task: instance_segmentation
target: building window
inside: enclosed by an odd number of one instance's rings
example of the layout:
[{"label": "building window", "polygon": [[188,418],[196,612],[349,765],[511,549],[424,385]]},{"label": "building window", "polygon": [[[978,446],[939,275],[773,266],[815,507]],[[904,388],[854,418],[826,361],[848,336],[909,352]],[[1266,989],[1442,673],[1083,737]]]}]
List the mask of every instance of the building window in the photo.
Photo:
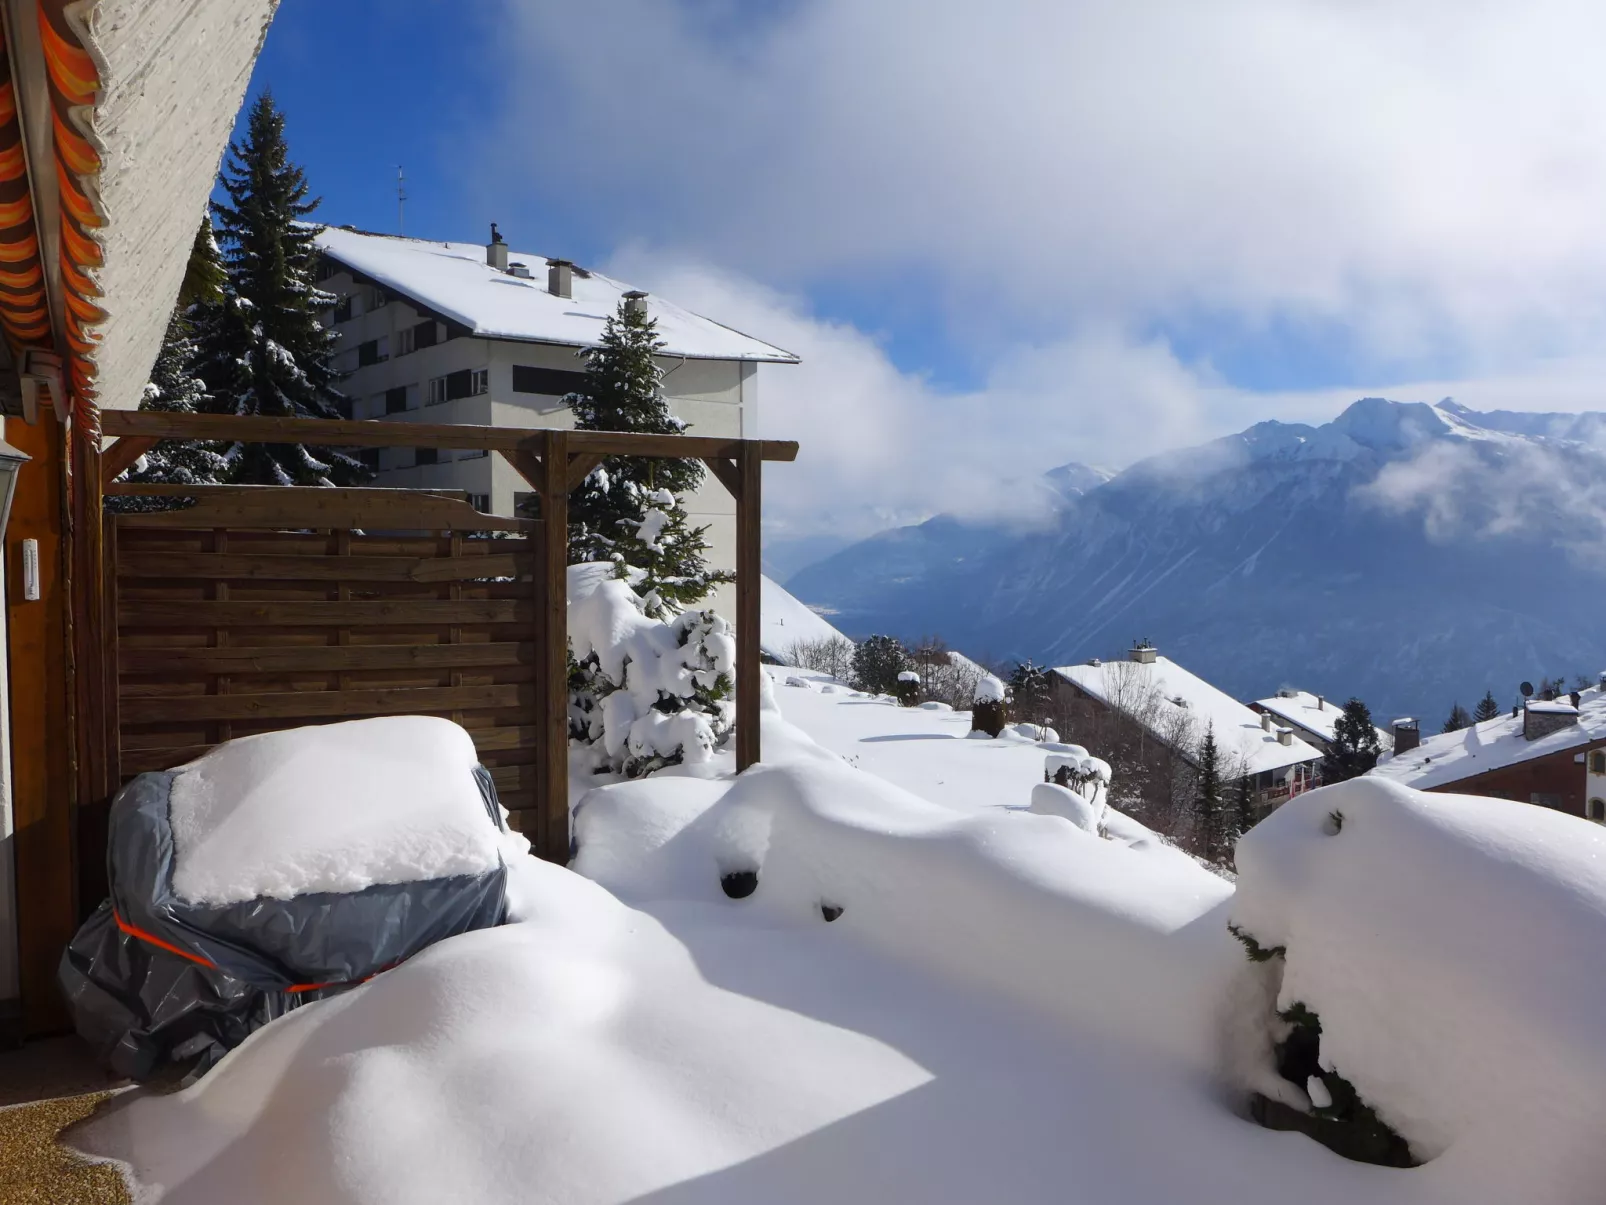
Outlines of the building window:
[{"label": "building window", "polygon": [[470,449],[459,452],[456,457],[457,460],[466,460],[482,458],[486,457],[489,452],[485,449]]},{"label": "building window", "polygon": [[352,295],[346,295],[339,298],[334,307],[334,323],[340,323],[348,321],[353,317]]},{"label": "building window", "polygon": [[1586,813],[1586,818],[1597,823],[1606,824],[1606,800],[1599,798],[1592,798],[1587,802]]},{"label": "building window", "polygon": [[467,502],[477,511],[481,513],[488,513],[490,509],[490,495],[486,493],[471,492],[467,494]]},{"label": "building window", "polygon": [[447,377],[432,378],[428,383],[427,405],[435,405],[443,403],[448,400]]},{"label": "building window", "polygon": [[1530,794],[1530,803],[1537,805],[1560,810],[1563,805],[1562,796],[1558,793],[1534,792]]},{"label": "building window", "polygon": [[321,254],[316,261],[315,280],[320,283],[329,279],[338,274],[340,268],[336,262]]},{"label": "building window", "polygon": [[488,375],[488,369],[479,369],[472,372],[470,387],[470,395],[482,395],[489,392]]},{"label": "building window", "polygon": [[438,340],[438,331],[436,321],[428,320],[417,324],[410,329],[411,336],[414,349],[421,349],[437,345]]},{"label": "building window", "polygon": [[376,287],[371,289],[366,293],[364,311],[371,312],[383,308],[391,299],[389,293],[383,288]]},{"label": "building window", "polygon": [[542,368],[524,365],[514,365],[512,369],[512,387],[514,392],[559,397],[583,390],[587,379],[583,372]]},{"label": "building window", "polygon": [[438,450],[433,448],[420,448],[415,450],[415,465],[421,466],[438,464],[439,460]]},{"label": "building window", "polygon": [[398,332],[397,341],[397,357],[411,354],[415,349],[415,333],[413,328],[405,328]]},{"label": "building window", "polygon": [[386,391],[384,395],[384,414],[389,415],[404,412],[407,408],[407,386],[399,386]]},{"label": "building window", "polygon": [[358,367],[364,367],[375,365],[388,359],[388,338],[383,338],[366,341],[358,345]]},{"label": "building window", "polygon": [[1598,750],[1590,753],[1590,774],[1606,776],[1606,751]]},{"label": "building window", "polygon": [[461,398],[488,393],[488,369],[463,369],[429,381],[429,404],[433,405]]}]

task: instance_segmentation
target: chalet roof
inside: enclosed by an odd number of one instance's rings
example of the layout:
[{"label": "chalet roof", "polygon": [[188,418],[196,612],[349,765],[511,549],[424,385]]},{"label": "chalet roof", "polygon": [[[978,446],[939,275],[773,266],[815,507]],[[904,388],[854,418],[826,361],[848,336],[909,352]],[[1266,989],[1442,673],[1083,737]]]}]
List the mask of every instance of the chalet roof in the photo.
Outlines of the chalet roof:
[{"label": "chalet roof", "polygon": [[[1419,789],[1443,786],[1486,772],[1606,740],[1606,697],[1598,686],[1581,691],[1577,722],[1531,741],[1524,738],[1524,717],[1507,714],[1463,729],[1426,738],[1419,746],[1402,754],[1385,757],[1371,773]],[[1558,700],[1554,705],[1535,700],[1530,706],[1546,714],[1566,714],[1572,710],[1571,703]]]},{"label": "chalet roof", "polygon": [[[479,244],[431,241],[328,227],[318,235],[318,245],[327,255],[376,283],[465,326],[476,336],[578,347],[595,346],[607,320],[631,286],[596,272],[574,273],[571,299],[555,296],[546,289],[548,258],[531,253],[508,251],[509,263],[523,263],[531,273],[529,280],[501,272],[486,263],[486,248]],[[649,296],[648,305],[667,355],[690,358],[782,363],[799,362],[793,354],[694,313],[658,296]]]},{"label": "chalet roof", "polygon": [[[1301,690],[1295,690],[1256,701],[1256,705],[1285,723],[1314,734],[1327,741],[1334,740],[1334,726],[1344,711],[1343,703]],[[1386,749],[1392,746],[1392,734],[1381,728],[1375,728],[1381,747]]]},{"label": "chalet roof", "polygon": [[1125,660],[1058,667],[1053,671],[1096,699],[1132,714],[1160,739],[1172,744],[1177,729],[1186,729],[1191,740],[1202,739],[1207,728],[1212,728],[1223,760],[1223,774],[1232,775],[1234,763],[1241,761],[1246,773],[1260,773],[1320,759],[1323,754],[1296,736],[1288,746],[1263,728],[1260,716],[1222,691],[1161,655],[1146,664]]}]

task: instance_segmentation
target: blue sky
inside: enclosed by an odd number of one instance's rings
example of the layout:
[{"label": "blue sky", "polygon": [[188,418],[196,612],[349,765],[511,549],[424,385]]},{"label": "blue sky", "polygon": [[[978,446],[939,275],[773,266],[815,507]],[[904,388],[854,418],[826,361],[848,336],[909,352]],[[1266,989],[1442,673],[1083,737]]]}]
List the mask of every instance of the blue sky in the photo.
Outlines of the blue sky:
[{"label": "blue sky", "polygon": [[[1606,408],[1606,224],[1606,82],[1582,48],[1606,33],[1606,15],[1578,0],[1540,0],[1523,7],[1333,5],[1326,0],[1142,0],[1130,5],[1058,0],[593,0],[585,3],[283,0],[251,87],[272,86],[327,221],[394,231],[396,165],[407,171],[407,234],[480,240],[494,219],[516,248],[598,266],[805,355],[802,369],[766,371],[765,430],[805,440],[817,455],[777,512],[830,529],[873,526],[1000,494],[998,480],[1075,459],[1113,466],[1270,419],[1323,422],[1362,394],[1522,409]],[[852,513],[821,511],[820,496],[842,497]],[[880,458],[858,450],[873,431]]]}]

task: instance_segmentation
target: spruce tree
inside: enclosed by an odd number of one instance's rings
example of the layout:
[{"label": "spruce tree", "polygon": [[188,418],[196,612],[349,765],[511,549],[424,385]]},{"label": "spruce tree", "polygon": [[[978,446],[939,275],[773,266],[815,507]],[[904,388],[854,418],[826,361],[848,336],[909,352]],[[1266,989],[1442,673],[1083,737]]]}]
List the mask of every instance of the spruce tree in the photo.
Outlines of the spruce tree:
[{"label": "spruce tree", "polygon": [[1045,722],[1052,703],[1052,684],[1047,671],[1028,660],[1017,664],[1008,679],[1009,697],[1015,715],[1024,721],[1035,723]]},{"label": "spruce tree", "polygon": [[1329,785],[1365,774],[1375,766],[1381,749],[1369,710],[1361,700],[1352,697],[1345,705],[1343,713],[1335,723],[1334,736],[1330,749],[1323,762],[1322,772],[1324,783]]},{"label": "spruce tree", "polygon": [[[681,500],[701,485],[706,471],[700,461],[609,457],[571,494],[569,509],[569,562],[610,561],[646,572],[638,588],[676,611],[696,605],[717,584],[734,580],[731,573],[709,569],[705,561],[707,527],[692,527]],[[655,321],[626,297],[607,321],[599,345],[585,350],[586,381],[582,390],[568,397],[577,430],[673,435],[683,433],[687,424],[671,415],[662,393],[662,372],[654,356],[663,349]]]},{"label": "spruce tree", "polygon": [[1484,698],[1478,703],[1473,714],[1474,723],[1481,723],[1498,717],[1501,713],[1501,709],[1491,691],[1486,691]]},{"label": "spruce tree", "polygon": [[[335,386],[337,374],[329,363],[338,336],[319,322],[319,311],[333,304],[333,296],[314,287],[315,228],[304,220],[316,209],[302,169],[290,161],[284,135],[284,118],[266,91],[251,109],[244,139],[231,144],[220,182],[228,200],[214,206],[223,239],[227,283],[221,303],[208,309],[201,323],[202,371],[219,413],[288,418],[339,418],[345,414],[345,399]],[[231,481],[260,484],[361,484],[371,476],[358,459],[340,449],[295,445],[237,444],[226,450]]]},{"label": "spruce tree", "polygon": [[1212,863],[1221,861],[1225,852],[1225,812],[1221,791],[1219,752],[1212,724],[1208,728],[1199,749],[1195,809],[1196,839],[1199,854]]},{"label": "spruce tree", "polygon": [[1473,722],[1473,718],[1458,701],[1453,704],[1452,709],[1441,731],[1447,733],[1461,730],[1466,728]]},{"label": "spruce tree", "polygon": [[912,668],[908,650],[894,637],[883,635],[873,635],[856,645],[852,661],[852,683],[855,689],[877,694],[890,694],[896,692],[899,674]]},{"label": "spruce tree", "polygon": [[1238,780],[1235,806],[1234,827],[1238,836],[1249,831],[1256,823],[1256,808],[1253,785],[1253,775],[1245,774]]}]

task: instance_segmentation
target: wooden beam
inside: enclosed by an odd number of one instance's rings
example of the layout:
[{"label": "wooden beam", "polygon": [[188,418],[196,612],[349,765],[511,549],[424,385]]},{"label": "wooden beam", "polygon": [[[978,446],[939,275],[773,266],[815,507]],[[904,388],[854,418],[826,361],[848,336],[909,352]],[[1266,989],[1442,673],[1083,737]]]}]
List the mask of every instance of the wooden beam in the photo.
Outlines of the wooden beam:
[{"label": "wooden beam", "polygon": [[203,600],[125,599],[120,602],[119,624],[130,627],[235,628],[282,627],[336,627],[386,625],[414,625],[431,626],[529,623],[535,619],[536,608],[526,600],[508,599],[339,601]]},{"label": "wooden beam", "polygon": [[570,432],[548,431],[542,433],[542,521],[545,534],[542,569],[538,572],[541,619],[539,648],[542,660],[537,681],[542,700],[538,712],[543,738],[538,742],[540,762],[535,785],[537,804],[536,853],[542,858],[566,865],[570,850],[568,791],[568,732],[567,547],[568,501],[567,474]]},{"label": "wooden beam", "polygon": [[[497,552],[457,557],[349,556],[144,551],[123,553],[116,569],[124,578],[168,580],[189,579],[288,582],[335,581],[429,584],[522,576],[534,571],[534,552]],[[494,548],[505,541],[483,541]]]},{"label": "wooden beam", "polygon": [[500,453],[538,496],[543,482],[541,457],[536,454],[522,449],[499,449]]},{"label": "wooden beam", "polygon": [[178,675],[189,674],[278,674],[298,672],[331,673],[341,671],[411,670],[428,671],[468,668],[505,668],[531,664],[534,655],[528,644],[515,642],[477,642],[458,644],[418,645],[317,645],[258,647],[231,645],[223,647],[121,647],[117,659],[124,674]]},{"label": "wooden beam", "polygon": [[759,449],[749,444],[741,449],[736,460],[740,481],[737,505],[736,728],[737,769],[739,773],[759,762],[761,754],[760,725],[761,553],[762,461]]},{"label": "wooden beam", "polygon": [[151,436],[128,436],[119,439],[101,453],[102,483],[109,485],[159,442],[158,438]]},{"label": "wooden beam", "polygon": [[123,695],[118,705],[125,725],[188,721],[302,719],[428,713],[473,708],[514,709],[527,701],[532,687],[515,683],[499,685],[381,688],[361,690],[285,691],[257,694],[208,694],[151,696]]},{"label": "wooden beam", "polygon": [[740,500],[742,485],[741,478],[737,465],[730,460],[718,457],[704,458],[704,463],[735,500]]},{"label": "wooden beam", "polygon": [[[547,432],[538,429],[421,423],[403,421],[295,419],[254,416],[186,414],[148,411],[106,411],[101,418],[105,435],[260,443],[290,443],[350,447],[431,447],[444,449],[541,452]],[[582,431],[565,432],[568,452],[682,459],[713,457],[733,458],[745,444],[757,444],[763,460],[794,461],[799,447],[794,441],[751,441],[731,438]]]},{"label": "wooden beam", "polygon": [[[11,773],[20,988],[24,1032],[34,1036],[70,1027],[70,1020],[56,986],[56,967],[77,926],[72,808],[71,736],[67,670],[68,640],[65,570],[65,434],[51,407],[41,407],[36,425],[8,422],[5,437],[31,459],[20,467],[8,528],[5,534]],[[28,539],[37,540],[40,594],[36,600],[24,599],[22,543]]]},{"label": "wooden beam", "polygon": [[570,455],[567,476],[568,488],[571,492],[578,487],[593,470],[603,463],[606,458],[602,453],[590,452]]}]

